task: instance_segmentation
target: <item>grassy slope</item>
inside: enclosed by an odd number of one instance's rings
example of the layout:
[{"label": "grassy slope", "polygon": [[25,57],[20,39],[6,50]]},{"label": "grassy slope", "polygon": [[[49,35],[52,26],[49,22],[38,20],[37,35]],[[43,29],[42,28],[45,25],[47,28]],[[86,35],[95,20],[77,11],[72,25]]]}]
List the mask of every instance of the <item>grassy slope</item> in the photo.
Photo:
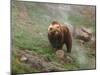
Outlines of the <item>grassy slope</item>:
[{"label": "grassy slope", "polygon": [[[86,25],[91,24],[95,24],[91,22],[87,22],[84,17],[78,16],[76,14],[70,13],[69,14],[68,10],[62,9],[55,9],[59,6],[54,6],[55,4],[51,6],[49,6],[43,5],[39,3],[23,2],[13,2],[12,5],[12,44],[13,42],[12,48],[13,52],[12,57],[12,69],[13,71],[18,73],[33,72],[38,72],[35,68],[31,68],[28,66],[26,66],[18,61],[17,58],[16,53],[17,55],[17,49],[20,50],[25,50],[23,49],[32,50],[48,58],[52,61],[54,61],[58,63],[54,53],[53,52],[48,41],[47,36],[47,29],[49,25],[50,22],[54,20],[57,20],[63,23],[68,21],[72,24],[77,25],[83,25],[83,22]],[[65,68],[69,70],[74,70],[72,69],[78,70],[76,69],[81,69],[92,68],[88,66],[88,56],[87,54],[88,52],[83,49],[89,50],[88,49],[88,48],[82,46],[81,48],[80,45],[74,38],[72,52],[72,56],[73,56],[75,61],[74,62],[70,64],[66,64],[62,65]],[[95,25],[90,27],[92,28],[93,27],[94,30]],[[86,61],[87,61],[87,62],[83,62]],[[94,60],[94,57],[93,58]],[[81,60],[82,59],[84,60]]]}]

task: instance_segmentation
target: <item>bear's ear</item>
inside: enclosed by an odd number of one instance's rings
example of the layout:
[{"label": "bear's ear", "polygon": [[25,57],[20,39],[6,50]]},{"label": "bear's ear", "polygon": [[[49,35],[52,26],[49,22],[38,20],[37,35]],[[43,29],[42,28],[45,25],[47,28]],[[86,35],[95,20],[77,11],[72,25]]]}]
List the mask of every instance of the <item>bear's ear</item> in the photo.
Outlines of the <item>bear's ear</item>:
[{"label": "bear's ear", "polygon": [[59,24],[57,21],[54,21],[53,20],[52,25]]},{"label": "bear's ear", "polygon": [[52,25],[50,24],[48,28],[48,32],[50,29],[51,27],[52,29]]},{"label": "bear's ear", "polygon": [[54,25],[56,24],[59,25],[61,24],[57,21],[54,21],[50,24]]}]

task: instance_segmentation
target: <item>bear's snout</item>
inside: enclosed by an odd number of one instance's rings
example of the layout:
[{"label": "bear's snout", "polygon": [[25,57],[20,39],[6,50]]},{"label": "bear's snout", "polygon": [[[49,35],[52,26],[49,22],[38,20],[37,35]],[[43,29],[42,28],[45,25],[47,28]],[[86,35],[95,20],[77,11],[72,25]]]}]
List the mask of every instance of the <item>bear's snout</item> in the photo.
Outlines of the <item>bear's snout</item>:
[{"label": "bear's snout", "polygon": [[51,28],[50,27],[49,32],[52,34],[56,34],[56,36],[59,32],[57,29]]}]

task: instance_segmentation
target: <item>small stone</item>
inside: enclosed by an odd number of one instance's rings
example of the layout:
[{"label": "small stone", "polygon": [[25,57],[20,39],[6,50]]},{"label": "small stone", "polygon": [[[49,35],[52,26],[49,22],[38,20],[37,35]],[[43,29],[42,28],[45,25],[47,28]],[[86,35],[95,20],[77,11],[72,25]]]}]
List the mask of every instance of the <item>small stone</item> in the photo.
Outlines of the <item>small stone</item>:
[{"label": "small stone", "polygon": [[63,57],[64,59],[64,51],[62,50],[58,50],[57,49],[56,54],[57,57],[62,59]]},{"label": "small stone", "polygon": [[22,57],[21,55],[20,61],[24,62],[28,60],[28,58],[27,57],[23,55]]}]

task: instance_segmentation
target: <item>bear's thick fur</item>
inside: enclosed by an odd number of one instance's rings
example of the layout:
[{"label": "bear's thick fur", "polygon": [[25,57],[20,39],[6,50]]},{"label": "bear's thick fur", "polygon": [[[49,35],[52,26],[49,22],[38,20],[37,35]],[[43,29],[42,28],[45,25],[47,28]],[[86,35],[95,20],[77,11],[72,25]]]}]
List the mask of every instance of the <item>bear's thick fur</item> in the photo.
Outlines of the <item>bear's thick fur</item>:
[{"label": "bear's thick fur", "polygon": [[72,39],[71,34],[68,28],[69,27],[63,26],[59,23],[60,22],[54,21],[49,25],[48,30],[48,38],[50,42],[52,47],[56,50],[62,50],[63,45],[66,44],[67,50],[67,52],[71,53],[69,52],[71,52],[72,44]]}]

